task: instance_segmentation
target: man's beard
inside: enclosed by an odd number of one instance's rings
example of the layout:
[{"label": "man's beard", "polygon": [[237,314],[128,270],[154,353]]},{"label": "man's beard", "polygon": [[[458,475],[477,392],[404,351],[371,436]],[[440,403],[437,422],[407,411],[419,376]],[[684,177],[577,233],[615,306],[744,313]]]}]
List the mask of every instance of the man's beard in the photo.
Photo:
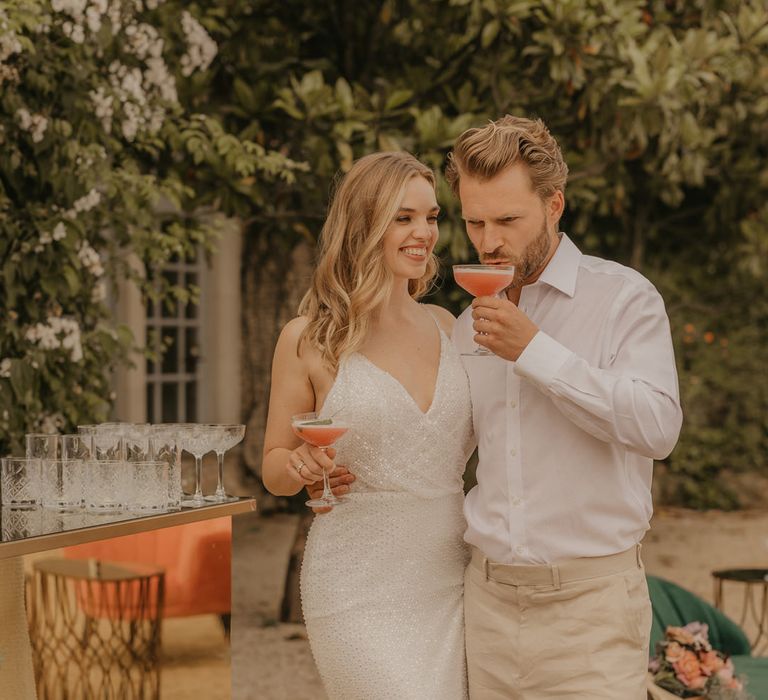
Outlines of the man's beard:
[{"label": "man's beard", "polygon": [[515,266],[514,279],[507,289],[521,287],[525,281],[538,270],[546,259],[550,249],[550,237],[546,220],[542,224],[541,232],[526,247],[521,256],[517,258],[503,246],[498,249],[492,254],[480,257],[483,264],[488,264],[499,261]]}]

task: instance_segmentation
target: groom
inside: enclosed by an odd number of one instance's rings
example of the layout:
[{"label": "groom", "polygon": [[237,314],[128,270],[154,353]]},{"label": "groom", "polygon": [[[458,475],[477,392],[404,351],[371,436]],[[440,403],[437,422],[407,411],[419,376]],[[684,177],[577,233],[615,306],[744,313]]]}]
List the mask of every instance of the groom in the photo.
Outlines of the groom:
[{"label": "groom", "polygon": [[[642,275],[617,263],[582,254],[566,234],[558,232],[568,171],[558,144],[541,121],[508,116],[480,128],[467,130],[456,141],[446,174],[461,203],[468,235],[482,263],[516,266],[514,283],[497,297],[478,297],[456,322],[452,339],[461,352],[471,352],[477,342],[495,354],[464,358],[471,385],[474,427],[479,447],[477,483],[465,499],[466,535],[472,554],[465,576],[466,646],[471,700],[644,700],[651,613],[639,543],[650,523],[652,460],[666,458],[676,443],[682,419],[668,318],[660,294]],[[343,494],[354,477],[340,467],[331,482]]]},{"label": "groom", "polygon": [[650,524],[652,460],[667,457],[677,441],[682,419],[671,335],[663,300],[652,284],[636,271],[610,261],[582,254],[565,233],[558,233],[568,170],[558,145],[542,121],[507,116],[480,128],[467,130],[456,141],[445,175],[461,202],[467,233],[483,264],[515,265],[514,283],[498,296],[477,298],[457,320],[452,338],[461,352],[471,352],[476,342],[494,352],[494,357],[466,357],[479,450],[477,484],[466,497],[465,510],[468,526],[465,537],[473,552],[465,577],[465,622],[470,695],[473,700],[578,700],[644,700],[651,613],[639,543]]}]

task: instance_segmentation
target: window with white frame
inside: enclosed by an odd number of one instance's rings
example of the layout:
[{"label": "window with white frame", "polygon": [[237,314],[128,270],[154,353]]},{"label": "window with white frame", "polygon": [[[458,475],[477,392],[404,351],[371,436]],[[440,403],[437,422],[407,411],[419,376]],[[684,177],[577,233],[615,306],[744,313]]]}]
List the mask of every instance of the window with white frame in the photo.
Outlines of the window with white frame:
[{"label": "window with white frame", "polygon": [[[200,379],[200,350],[202,331],[201,307],[193,303],[176,303],[172,306],[157,301],[149,300],[146,309],[147,343],[154,355],[147,359],[146,372],[147,391],[146,420],[151,423],[170,422],[195,422],[199,421]],[[189,289],[194,286],[202,287],[204,264],[199,254],[195,261],[177,261],[166,264],[159,273],[168,283]]]}]

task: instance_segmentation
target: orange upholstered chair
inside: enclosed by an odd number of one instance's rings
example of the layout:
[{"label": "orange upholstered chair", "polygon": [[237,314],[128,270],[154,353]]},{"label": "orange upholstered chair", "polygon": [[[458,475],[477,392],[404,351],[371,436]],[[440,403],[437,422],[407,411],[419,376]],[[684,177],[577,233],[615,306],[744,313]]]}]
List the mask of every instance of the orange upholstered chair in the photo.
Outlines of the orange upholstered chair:
[{"label": "orange upholstered chair", "polygon": [[105,561],[152,564],[165,568],[165,594],[164,617],[177,617],[211,613],[227,617],[231,609],[231,518],[225,517],[64,548],[65,557],[85,559],[93,558]]}]

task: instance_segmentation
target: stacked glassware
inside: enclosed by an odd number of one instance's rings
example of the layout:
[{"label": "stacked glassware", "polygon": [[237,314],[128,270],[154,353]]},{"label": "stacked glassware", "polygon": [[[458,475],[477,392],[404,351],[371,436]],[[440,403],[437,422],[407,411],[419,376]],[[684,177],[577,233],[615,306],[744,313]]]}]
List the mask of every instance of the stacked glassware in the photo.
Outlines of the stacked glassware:
[{"label": "stacked glassware", "polygon": [[[65,513],[81,510],[93,513],[150,512],[174,510],[183,507],[198,507],[210,502],[221,503],[238,499],[227,495],[223,485],[223,454],[244,439],[245,425],[103,423],[79,426],[76,434],[27,434],[25,458],[7,457],[0,460],[0,499],[3,509],[20,510],[43,508]],[[202,457],[213,450],[218,457],[218,483],[215,493],[205,496],[202,492]],[[182,493],[181,464],[182,450],[195,456],[195,486],[193,494]]]}]

